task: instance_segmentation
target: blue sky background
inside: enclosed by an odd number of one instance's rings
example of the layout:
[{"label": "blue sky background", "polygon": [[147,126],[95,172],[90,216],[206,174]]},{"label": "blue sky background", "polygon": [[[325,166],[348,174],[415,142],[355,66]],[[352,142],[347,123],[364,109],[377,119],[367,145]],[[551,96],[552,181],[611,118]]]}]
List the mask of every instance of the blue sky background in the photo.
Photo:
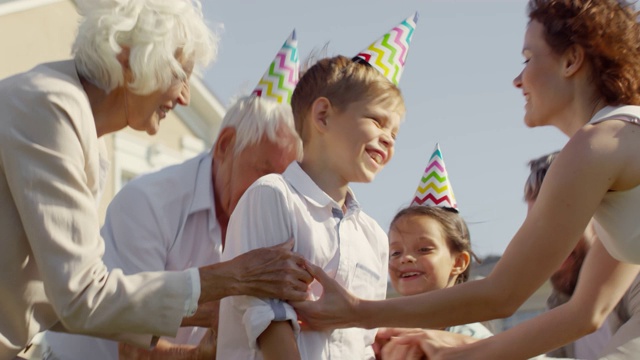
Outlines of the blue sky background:
[{"label": "blue sky background", "polygon": [[297,31],[300,55],[303,61],[311,51],[329,43],[328,55],[354,55],[417,10],[420,15],[400,84],[407,107],[406,119],[399,132],[394,159],[372,183],[352,185],[357,197],[367,213],[377,220],[385,230],[397,210],[409,204],[436,142],[440,143],[449,176],[462,214],[470,228],[474,250],[478,255],[501,254],[525,217],[526,207],[522,199],[523,185],[528,173],[528,159],[562,148],[567,138],[555,128],[528,129],[523,123],[524,101],[521,92],[513,87],[512,80],[523,68],[521,49],[526,23],[526,0],[419,0],[387,1],[376,0],[270,1],[249,0],[223,1],[204,1],[203,9],[212,26],[223,24],[218,60],[204,72],[204,82],[227,106],[233,97],[251,91],[282,44],[293,28]]}]

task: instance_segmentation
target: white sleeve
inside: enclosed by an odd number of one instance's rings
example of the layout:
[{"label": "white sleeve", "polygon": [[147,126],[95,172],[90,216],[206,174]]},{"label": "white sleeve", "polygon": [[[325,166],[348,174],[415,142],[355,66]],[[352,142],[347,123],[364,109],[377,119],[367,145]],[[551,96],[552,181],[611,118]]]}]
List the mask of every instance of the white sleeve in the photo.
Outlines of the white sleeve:
[{"label": "white sleeve", "polygon": [[[286,185],[282,183],[266,183],[260,180],[248,189],[240,200],[231,217],[227,231],[225,249],[221,260],[227,261],[241,254],[257,248],[268,247],[284,242],[293,236],[293,228],[292,213],[288,206],[288,194]],[[291,306],[285,302],[278,299],[257,298],[249,296],[235,296],[231,298],[231,305],[242,313],[242,320],[249,342],[248,346],[257,350],[257,338],[272,322],[290,320],[297,338],[299,330],[296,313]]]}]

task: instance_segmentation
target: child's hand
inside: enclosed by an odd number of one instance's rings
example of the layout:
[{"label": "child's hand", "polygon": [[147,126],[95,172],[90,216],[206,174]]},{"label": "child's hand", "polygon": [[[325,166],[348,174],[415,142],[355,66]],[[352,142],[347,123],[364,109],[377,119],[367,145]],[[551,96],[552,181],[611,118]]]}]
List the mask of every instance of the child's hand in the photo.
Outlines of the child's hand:
[{"label": "child's hand", "polygon": [[289,302],[295,309],[302,324],[305,329],[318,330],[332,330],[338,328],[352,327],[353,322],[351,319],[357,318],[355,311],[360,300],[351,294],[323,271],[323,269],[306,261],[305,267],[310,274],[323,286],[323,295],[316,301]]}]

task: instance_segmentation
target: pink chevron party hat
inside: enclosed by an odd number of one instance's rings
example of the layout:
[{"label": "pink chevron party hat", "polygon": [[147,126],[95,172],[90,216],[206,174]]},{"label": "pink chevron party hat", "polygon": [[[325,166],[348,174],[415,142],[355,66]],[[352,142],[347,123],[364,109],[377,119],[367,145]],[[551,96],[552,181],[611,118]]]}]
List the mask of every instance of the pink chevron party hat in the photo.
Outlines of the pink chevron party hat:
[{"label": "pink chevron party hat", "polygon": [[296,33],[294,29],[291,34],[276,55],[256,87],[252,93],[259,97],[270,99],[279,103],[290,104],[292,95],[295,87],[299,79],[299,64]]},{"label": "pink chevron party hat", "polygon": [[437,144],[423,175],[420,182],[413,199],[411,205],[437,206],[444,207],[457,211],[457,204],[448,176],[440,148]]},{"label": "pink chevron party hat", "polygon": [[384,76],[397,86],[403,71],[407,54],[418,19],[418,13],[416,12],[403,21],[353,58],[354,61],[366,63],[380,71]]}]

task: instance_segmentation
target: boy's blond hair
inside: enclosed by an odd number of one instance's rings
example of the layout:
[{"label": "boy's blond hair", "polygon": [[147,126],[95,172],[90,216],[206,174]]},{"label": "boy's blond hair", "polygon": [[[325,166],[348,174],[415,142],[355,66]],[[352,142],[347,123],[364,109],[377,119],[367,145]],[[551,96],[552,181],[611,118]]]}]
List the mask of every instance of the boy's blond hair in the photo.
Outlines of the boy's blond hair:
[{"label": "boy's blond hair", "polygon": [[379,103],[403,116],[405,112],[405,106],[400,90],[377,70],[365,64],[355,62],[345,56],[337,56],[329,58],[325,58],[318,61],[304,72],[293,93],[291,102],[296,130],[304,143],[309,139],[305,125],[312,105],[317,98],[324,97],[330,101],[332,106],[340,111],[344,111],[352,103],[368,99]]}]

